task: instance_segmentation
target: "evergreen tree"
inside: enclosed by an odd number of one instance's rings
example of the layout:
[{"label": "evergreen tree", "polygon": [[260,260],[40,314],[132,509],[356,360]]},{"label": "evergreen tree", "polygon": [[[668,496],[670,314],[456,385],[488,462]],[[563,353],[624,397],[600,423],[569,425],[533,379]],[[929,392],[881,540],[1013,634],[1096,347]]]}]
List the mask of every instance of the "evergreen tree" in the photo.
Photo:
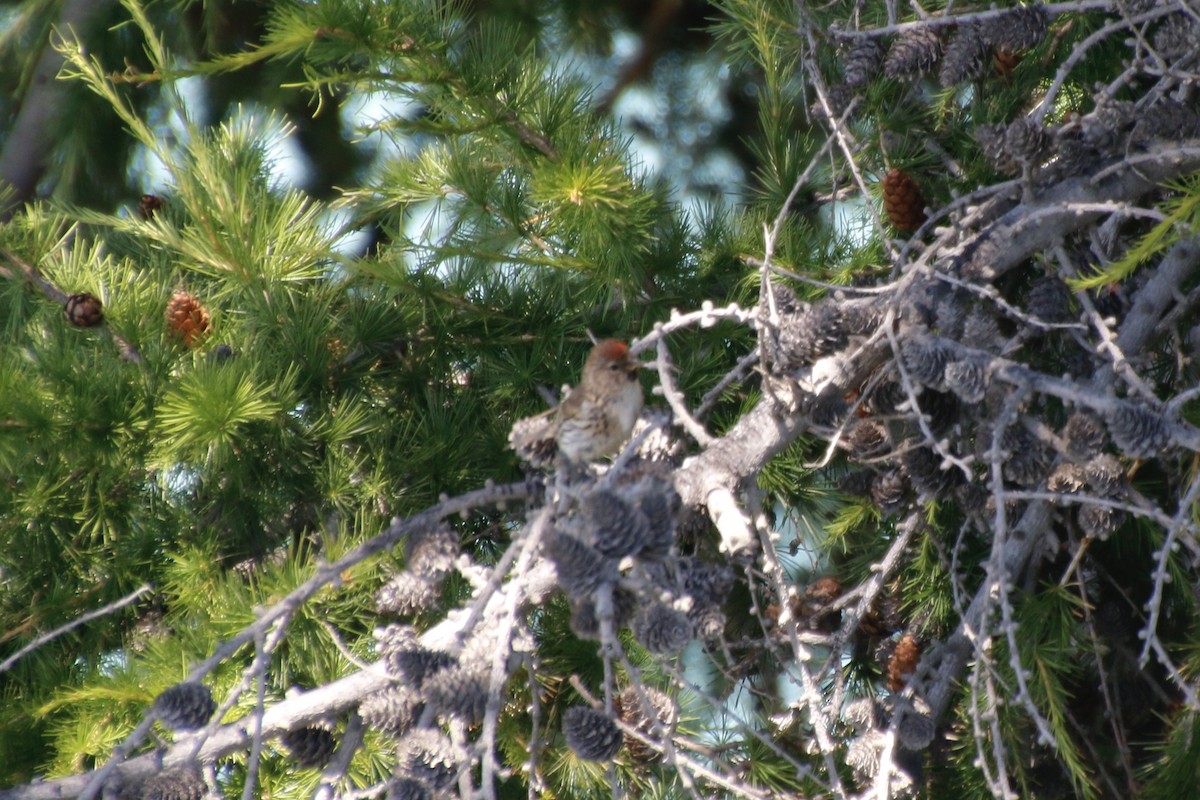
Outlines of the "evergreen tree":
[{"label": "evergreen tree", "polygon": [[[474,797],[1187,798],[1196,782],[1198,517],[1196,368],[1200,203],[1200,5],[1104,0],[1005,7],[725,0],[717,6],[454,4],[439,0],[195,5],[69,2],[14,9],[2,47],[8,93],[0,174],[8,186],[0,235],[0,659],[0,798],[391,797]],[[555,457],[553,404],[579,376],[593,338],[621,337],[644,362],[645,411],[621,453],[584,466]],[[277,155],[293,144],[303,169],[287,175]]]}]

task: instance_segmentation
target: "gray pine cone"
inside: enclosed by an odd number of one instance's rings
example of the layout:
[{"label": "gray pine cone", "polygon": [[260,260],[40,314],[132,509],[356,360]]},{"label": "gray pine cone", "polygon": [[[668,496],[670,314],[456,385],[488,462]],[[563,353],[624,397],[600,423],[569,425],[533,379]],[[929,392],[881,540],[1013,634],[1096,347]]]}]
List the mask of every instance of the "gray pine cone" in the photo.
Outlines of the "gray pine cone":
[{"label": "gray pine cone", "polygon": [[880,456],[891,450],[891,440],[887,426],[878,420],[868,419],[857,424],[847,438],[847,443],[854,458],[859,459],[866,459]]},{"label": "gray pine cone", "polygon": [[398,616],[408,615],[430,607],[440,596],[440,583],[406,571],[397,573],[377,590],[375,597],[376,607],[379,613]]},{"label": "gray pine cone", "polygon": [[388,788],[386,800],[432,800],[432,795],[429,788],[421,781],[411,778],[402,776],[394,778]]},{"label": "gray pine cone", "polygon": [[1085,504],[1080,507],[1077,518],[1082,531],[1089,537],[1104,541],[1123,523],[1125,515],[1121,510],[1093,504]]},{"label": "gray pine cone", "polygon": [[868,84],[878,73],[885,54],[881,43],[875,37],[864,37],[855,39],[846,46],[842,61],[844,85],[851,88],[860,88]]},{"label": "gray pine cone", "polygon": [[949,88],[965,81],[977,79],[984,75],[991,61],[991,46],[984,40],[978,25],[969,24],[959,27],[946,49],[939,73],[939,83],[944,88]]},{"label": "gray pine cone", "polygon": [[969,357],[948,363],[944,371],[944,381],[948,389],[965,402],[972,404],[982,402],[989,383],[989,363],[985,358]]},{"label": "gray pine cone", "polygon": [[620,749],[623,741],[623,735],[612,720],[602,712],[586,706],[574,706],[567,709],[563,716],[562,727],[568,745],[577,756],[584,759],[598,761],[607,761],[612,759]]},{"label": "gray pine cone", "polygon": [[912,380],[924,386],[939,388],[944,386],[944,370],[952,355],[952,351],[936,340],[923,341],[909,338],[900,346],[904,365]]},{"label": "gray pine cone", "polygon": [[841,312],[833,300],[821,300],[805,312],[781,317],[777,351],[775,359],[783,369],[789,371],[812,363],[821,357],[834,352],[846,345],[848,338],[845,332]]},{"label": "gray pine cone", "polygon": [[884,62],[884,73],[889,78],[897,80],[909,80],[918,78],[932,69],[942,56],[943,44],[938,32],[932,26],[923,26],[902,32],[890,46]]},{"label": "gray pine cone", "polygon": [[418,728],[410,730],[400,741],[397,748],[397,771],[403,775],[421,781],[436,793],[450,788],[457,778],[459,760],[457,751],[450,739],[439,731],[432,728]]},{"label": "gray pine cone", "polygon": [[216,709],[216,704],[208,687],[197,682],[183,682],[166,689],[154,700],[153,713],[164,725],[174,730],[194,730],[204,727],[209,721]]},{"label": "gray pine cone", "polygon": [[605,557],[617,559],[638,554],[651,541],[651,533],[648,521],[639,511],[614,492],[605,490],[595,490],[583,499],[577,519],[584,539],[595,550]]},{"label": "gray pine cone", "polygon": [[409,571],[418,576],[433,581],[440,581],[452,570],[459,551],[459,538],[457,533],[449,527],[439,527],[430,530],[416,531],[406,539],[404,549]]},{"label": "gray pine cone", "polygon": [[1078,462],[1084,462],[1099,454],[1107,442],[1107,436],[1101,420],[1095,415],[1089,412],[1075,412],[1068,419],[1063,431],[1063,435],[1066,441],[1068,454]]},{"label": "gray pine cone", "polygon": [[393,684],[365,697],[359,705],[359,711],[364,723],[368,728],[396,737],[404,734],[412,725],[419,715],[422,704],[418,692],[410,688],[397,684]]},{"label": "gray pine cone", "polygon": [[1048,17],[1044,8],[1040,3],[1015,9],[989,19],[982,24],[982,36],[994,48],[1011,53],[1019,53],[1034,48],[1043,41],[1047,33]]},{"label": "gray pine cone", "polygon": [[1047,479],[1047,491],[1062,494],[1074,494],[1079,492],[1086,483],[1086,477],[1084,469],[1078,465],[1070,462],[1060,462],[1052,470]]},{"label": "gray pine cone", "polygon": [[1097,455],[1088,461],[1084,467],[1086,481],[1093,492],[1102,497],[1110,498],[1123,496],[1126,486],[1126,475],[1121,463],[1118,459],[1111,455],[1102,453]]},{"label": "gray pine cone", "polygon": [[1161,415],[1142,405],[1130,402],[1123,402],[1107,415],[1108,428],[1114,442],[1121,452],[1132,458],[1145,458],[1155,456],[1170,444],[1171,438],[1169,428]]},{"label": "gray pine cone", "polygon": [[336,739],[333,733],[326,727],[315,725],[290,730],[283,734],[280,741],[283,746],[301,767],[310,768],[323,767],[333,754],[336,744]]},{"label": "gray pine cone", "polygon": [[419,646],[386,652],[383,659],[389,674],[403,679],[416,688],[421,688],[427,680],[437,673],[457,665],[457,659],[447,652],[429,650]]},{"label": "gray pine cone", "polygon": [[1069,317],[1071,295],[1068,286],[1057,276],[1050,275],[1041,278],[1031,285],[1026,300],[1026,312],[1037,319],[1047,322],[1062,322]]},{"label": "gray pine cone", "polygon": [[[601,640],[601,629],[595,603],[592,596],[572,600],[571,630],[581,639],[597,641]],[[615,631],[629,624],[633,618],[638,606],[637,597],[625,587],[616,586],[613,591],[613,627]]]},{"label": "gray pine cone", "polygon": [[942,457],[929,447],[916,447],[906,452],[902,459],[903,466],[914,487],[921,493],[933,497],[944,495],[962,482],[962,475],[957,468],[942,469]]},{"label": "gray pine cone", "polygon": [[429,678],[422,687],[428,703],[441,714],[455,716],[469,723],[481,721],[485,713],[489,693],[490,669],[484,669],[474,667],[456,667],[439,672]]},{"label": "gray pine cone", "polygon": [[199,800],[206,794],[207,788],[201,774],[194,768],[169,769],[146,778],[140,788],[140,800]]},{"label": "gray pine cone", "polygon": [[590,596],[602,583],[615,581],[617,577],[616,565],[588,544],[571,535],[552,529],[546,533],[542,545],[543,553],[555,566],[560,586],[572,598]]},{"label": "gray pine cone", "polygon": [[878,475],[875,479],[870,491],[871,499],[885,516],[897,514],[905,507],[907,490],[909,483],[900,470],[894,469]]},{"label": "gray pine cone", "polygon": [[1200,26],[1189,14],[1177,12],[1168,16],[1155,31],[1152,37],[1153,48],[1164,60],[1177,69],[1194,61],[1200,54]]},{"label": "gray pine cone", "polygon": [[1178,141],[1193,138],[1200,135],[1200,114],[1173,99],[1166,98],[1148,107],[1133,128],[1130,139],[1132,144],[1143,147],[1157,140]]},{"label": "gray pine cone", "polygon": [[682,651],[690,642],[694,635],[692,623],[686,614],[662,603],[656,602],[642,609],[635,619],[633,625],[633,632],[638,641],[650,652],[659,655],[675,655]]}]

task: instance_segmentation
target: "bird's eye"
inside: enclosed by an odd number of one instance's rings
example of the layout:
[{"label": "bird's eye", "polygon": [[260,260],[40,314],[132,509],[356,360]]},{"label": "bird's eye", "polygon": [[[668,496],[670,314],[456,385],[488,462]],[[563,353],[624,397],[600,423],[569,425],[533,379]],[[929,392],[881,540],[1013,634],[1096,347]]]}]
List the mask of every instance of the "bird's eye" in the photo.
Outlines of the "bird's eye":
[{"label": "bird's eye", "polygon": [[620,365],[616,363],[612,363],[609,367],[610,370],[618,370],[620,369]]}]

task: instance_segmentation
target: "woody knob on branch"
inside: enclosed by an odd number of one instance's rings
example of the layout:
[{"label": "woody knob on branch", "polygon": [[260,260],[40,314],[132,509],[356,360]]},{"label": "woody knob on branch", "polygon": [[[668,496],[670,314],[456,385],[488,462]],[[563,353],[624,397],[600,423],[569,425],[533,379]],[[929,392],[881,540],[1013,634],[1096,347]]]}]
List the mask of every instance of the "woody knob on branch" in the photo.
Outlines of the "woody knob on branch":
[{"label": "woody knob on branch", "polygon": [[556,408],[537,416],[517,421],[510,435],[510,444],[520,456],[537,466],[548,466],[556,449],[568,463],[581,464],[615,453],[630,435],[642,409],[643,393],[637,374],[642,365],[632,357],[628,345],[618,340],[608,339],[596,343],[585,362],[580,382]]}]

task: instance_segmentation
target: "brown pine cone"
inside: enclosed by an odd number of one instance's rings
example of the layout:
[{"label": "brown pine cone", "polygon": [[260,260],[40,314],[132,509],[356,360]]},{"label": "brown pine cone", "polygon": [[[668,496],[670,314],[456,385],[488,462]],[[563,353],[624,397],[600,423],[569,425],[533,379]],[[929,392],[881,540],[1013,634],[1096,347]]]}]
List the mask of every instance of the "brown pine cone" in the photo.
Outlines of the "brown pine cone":
[{"label": "brown pine cone", "polygon": [[102,304],[99,298],[89,292],[75,293],[68,298],[65,305],[65,313],[68,320],[77,327],[92,327],[100,324],[103,320]]},{"label": "brown pine cone", "polygon": [[144,220],[148,220],[152,219],[157,211],[166,205],[166,201],[162,198],[156,195],[150,194],[143,194],[139,200],[138,211],[139,216]]},{"label": "brown pine cone", "polygon": [[906,684],[909,676],[915,671],[920,657],[920,647],[913,635],[905,633],[899,640],[887,664],[887,671],[889,688],[894,692],[902,691]]},{"label": "brown pine cone", "polygon": [[916,182],[908,172],[897,168],[891,168],[883,180],[884,206],[889,219],[893,226],[902,232],[911,233],[919,229],[926,219],[925,207],[926,200]]},{"label": "brown pine cone", "polygon": [[179,290],[174,293],[166,308],[165,318],[168,329],[186,345],[190,347],[197,346],[207,336],[210,326],[210,316],[207,310],[197,297],[185,290]]}]

